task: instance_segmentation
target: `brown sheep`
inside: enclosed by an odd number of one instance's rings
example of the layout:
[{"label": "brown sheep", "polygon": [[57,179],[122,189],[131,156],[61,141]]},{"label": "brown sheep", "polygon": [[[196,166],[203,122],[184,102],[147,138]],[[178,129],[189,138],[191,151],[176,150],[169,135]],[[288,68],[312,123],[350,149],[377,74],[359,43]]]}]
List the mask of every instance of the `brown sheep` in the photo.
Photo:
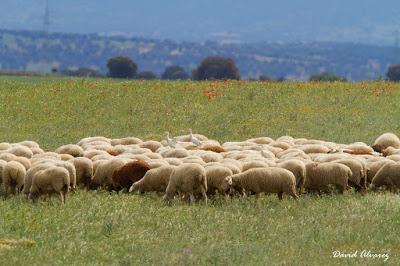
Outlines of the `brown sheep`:
[{"label": "brown sheep", "polygon": [[135,160],[129,162],[114,170],[112,177],[113,187],[118,190],[123,189],[129,189],[132,185],[134,183],[138,181],[143,178],[147,171],[151,169],[150,165],[146,162],[142,160]]}]

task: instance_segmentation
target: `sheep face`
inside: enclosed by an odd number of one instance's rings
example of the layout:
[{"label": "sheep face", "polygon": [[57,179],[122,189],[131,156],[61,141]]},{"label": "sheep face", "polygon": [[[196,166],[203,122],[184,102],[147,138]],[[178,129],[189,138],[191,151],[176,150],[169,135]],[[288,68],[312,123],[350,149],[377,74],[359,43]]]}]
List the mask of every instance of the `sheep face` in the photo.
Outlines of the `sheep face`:
[{"label": "sheep face", "polygon": [[232,186],[232,178],[229,176],[224,178],[221,184],[221,188],[222,192],[226,192],[225,193],[229,191],[231,186]]}]

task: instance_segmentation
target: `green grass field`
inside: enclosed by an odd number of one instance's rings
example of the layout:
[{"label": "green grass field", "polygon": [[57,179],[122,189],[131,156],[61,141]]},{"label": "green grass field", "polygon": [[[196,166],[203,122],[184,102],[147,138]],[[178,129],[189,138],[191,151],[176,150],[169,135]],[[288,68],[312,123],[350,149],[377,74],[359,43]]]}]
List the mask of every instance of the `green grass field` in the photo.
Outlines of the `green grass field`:
[{"label": "green grass field", "polygon": [[[227,203],[221,198],[212,199],[207,207],[203,202],[190,206],[177,202],[168,208],[156,194],[145,195],[109,194],[103,191],[80,191],[70,195],[66,208],[60,207],[58,198],[33,204],[22,197],[0,198],[0,265],[232,265],[355,265],[375,264],[400,265],[400,195],[388,193],[370,193],[366,196],[350,193],[340,196],[304,196],[297,202],[287,197],[280,203],[276,196],[261,197],[257,203],[254,197],[235,199]],[[359,141],[370,143],[380,134],[387,131],[400,134],[400,85],[388,83],[304,83],[206,82],[118,81],[105,80],[50,78],[22,78],[0,77],[0,129],[1,141],[14,142],[25,140],[35,140],[46,150],[53,150],[62,144],[75,143],[84,137],[99,135],[110,137],[136,136],[145,139],[160,140],[164,131],[170,131],[172,135],[186,134],[187,128],[192,127],[196,133],[201,133],[221,142],[239,140],[260,136],[277,137],[287,135],[349,143]],[[389,260],[360,258],[344,259],[332,258],[332,251],[350,252],[368,250],[375,253],[389,253]],[[20,240],[11,244],[6,240]]]}]

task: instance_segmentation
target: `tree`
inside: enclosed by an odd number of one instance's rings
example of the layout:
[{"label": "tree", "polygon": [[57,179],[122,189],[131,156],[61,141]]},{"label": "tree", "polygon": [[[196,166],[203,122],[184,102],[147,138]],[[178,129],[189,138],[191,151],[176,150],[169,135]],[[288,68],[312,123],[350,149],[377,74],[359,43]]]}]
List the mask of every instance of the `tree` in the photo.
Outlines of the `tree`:
[{"label": "tree", "polygon": [[165,70],[161,77],[162,79],[169,80],[185,80],[189,78],[189,76],[182,67],[175,65],[171,66],[168,66]]},{"label": "tree", "polygon": [[82,67],[77,69],[69,68],[65,69],[63,72],[63,74],[68,76],[87,77],[101,77],[103,76],[98,70],[90,68],[84,67]]},{"label": "tree", "polygon": [[333,73],[323,72],[319,74],[314,74],[309,77],[309,81],[327,82],[342,81],[347,81],[346,79],[335,74]]},{"label": "tree", "polygon": [[234,60],[227,58],[221,57],[215,56],[217,57],[208,57],[203,60],[197,68],[193,71],[192,76],[194,80],[212,80],[231,79],[240,80],[240,74],[238,69],[235,64]]},{"label": "tree", "polygon": [[259,77],[259,81],[273,81],[273,78],[269,77],[271,76],[265,75],[260,75]]},{"label": "tree", "polygon": [[139,72],[136,76],[137,79],[146,80],[152,80],[157,79],[157,78],[156,74],[151,71],[142,71],[144,72]]},{"label": "tree", "polygon": [[396,65],[390,65],[387,72],[387,78],[391,81],[399,82],[400,80],[400,65],[398,64]]},{"label": "tree", "polygon": [[117,56],[109,59],[107,64],[108,72],[108,76],[114,78],[133,78],[136,76],[137,66],[135,62],[133,61],[128,57],[121,56]]}]

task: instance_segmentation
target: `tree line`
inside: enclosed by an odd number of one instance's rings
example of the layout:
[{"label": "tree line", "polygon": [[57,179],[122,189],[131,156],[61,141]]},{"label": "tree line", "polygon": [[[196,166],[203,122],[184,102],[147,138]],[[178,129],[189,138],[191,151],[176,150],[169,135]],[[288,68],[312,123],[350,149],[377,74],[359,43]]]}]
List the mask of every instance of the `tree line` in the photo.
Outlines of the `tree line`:
[{"label": "tree line", "polygon": [[[233,59],[219,56],[211,56],[206,58],[192,71],[191,75],[186,72],[183,67],[176,65],[167,66],[161,76],[159,78],[153,71],[144,71],[138,72],[138,65],[130,58],[126,56],[116,56],[109,59],[107,63],[108,72],[106,76],[112,78],[136,79],[147,80],[161,79],[168,80],[186,80],[190,79],[195,80],[240,80],[240,72]],[[63,71],[63,75],[86,77],[105,77],[101,73],[94,69],[84,67],[76,69],[67,69]],[[347,81],[346,78],[340,76],[334,73],[322,72],[310,76],[308,81],[317,81],[330,82],[339,81],[343,82]],[[400,81],[400,64],[396,65],[390,65],[386,75],[388,81]],[[284,78],[273,79],[267,75],[259,75],[259,81],[284,81]]]}]

